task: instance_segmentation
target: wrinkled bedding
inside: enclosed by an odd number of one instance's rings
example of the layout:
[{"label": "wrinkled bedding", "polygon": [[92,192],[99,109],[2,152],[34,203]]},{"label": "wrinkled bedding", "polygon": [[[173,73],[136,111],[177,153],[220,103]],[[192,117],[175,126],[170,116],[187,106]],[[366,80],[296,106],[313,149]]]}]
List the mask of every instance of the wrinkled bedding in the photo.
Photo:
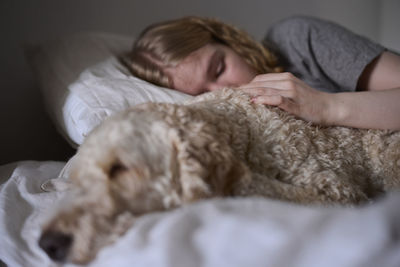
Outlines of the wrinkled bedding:
[{"label": "wrinkled bedding", "polygon": [[[319,266],[377,266],[390,267],[400,266],[400,193],[393,193],[374,203],[358,208],[340,208],[306,207],[273,200],[258,198],[215,199],[200,202],[174,211],[143,216],[117,243],[102,250],[91,266],[169,266],[173,267],[202,266],[230,267],[239,266]],[[40,226],[49,212],[62,196],[62,192],[43,192],[40,185],[49,179],[57,177],[64,166],[64,162],[44,162],[26,161],[0,166],[0,259],[9,266],[55,266],[38,246],[37,241],[40,234]]]}]

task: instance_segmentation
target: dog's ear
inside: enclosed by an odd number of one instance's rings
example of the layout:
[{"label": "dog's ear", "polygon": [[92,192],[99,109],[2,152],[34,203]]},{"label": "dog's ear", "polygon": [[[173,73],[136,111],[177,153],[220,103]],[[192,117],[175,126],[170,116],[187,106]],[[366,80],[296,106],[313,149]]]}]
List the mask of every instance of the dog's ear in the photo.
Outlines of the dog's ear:
[{"label": "dog's ear", "polygon": [[251,177],[250,172],[246,165],[235,155],[227,140],[222,140],[214,128],[200,122],[191,123],[191,127],[186,127],[183,129],[176,130],[172,137],[172,141],[176,155],[176,166],[182,190],[182,198],[183,202],[191,202],[199,199],[220,196],[226,196],[231,194],[233,187],[236,183],[250,181]]},{"label": "dog's ear", "polygon": [[62,178],[54,178],[46,181],[41,184],[41,189],[46,192],[61,192],[70,190],[72,187],[71,183],[68,179]]}]

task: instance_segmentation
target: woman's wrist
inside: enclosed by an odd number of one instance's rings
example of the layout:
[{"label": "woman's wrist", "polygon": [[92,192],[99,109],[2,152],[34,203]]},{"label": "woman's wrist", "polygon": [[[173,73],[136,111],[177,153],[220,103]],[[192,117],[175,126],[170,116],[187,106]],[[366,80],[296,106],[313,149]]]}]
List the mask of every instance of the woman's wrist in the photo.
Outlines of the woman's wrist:
[{"label": "woman's wrist", "polygon": [[345,120],[348,115],[348,108],[345,103],[343,97],[345,93],[324,93],[324,95],[325,101],[324,101],[326,108],[325,107],[322,117],[323,115],[323,123],[326,125],[335,126],[339,126],[343,125]]}]

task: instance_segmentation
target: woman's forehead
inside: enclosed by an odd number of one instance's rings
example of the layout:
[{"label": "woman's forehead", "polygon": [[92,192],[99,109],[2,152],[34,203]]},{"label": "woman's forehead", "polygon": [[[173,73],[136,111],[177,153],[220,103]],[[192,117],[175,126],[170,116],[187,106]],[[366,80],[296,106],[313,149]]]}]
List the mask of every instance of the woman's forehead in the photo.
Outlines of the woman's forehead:
[{"label": "woman's forehead", "polygon": [[190,90],[189,94],[198,94],[203,92],[206,86],[205,82],[207,81],[207,72],[211,58],[214,53],[218,48],[218,45],[212,44],[208,44],[190,54],[174,67],[167,67],[165,70],[167,74],[171,77],[174,89],[181,90],[184,92]]}]

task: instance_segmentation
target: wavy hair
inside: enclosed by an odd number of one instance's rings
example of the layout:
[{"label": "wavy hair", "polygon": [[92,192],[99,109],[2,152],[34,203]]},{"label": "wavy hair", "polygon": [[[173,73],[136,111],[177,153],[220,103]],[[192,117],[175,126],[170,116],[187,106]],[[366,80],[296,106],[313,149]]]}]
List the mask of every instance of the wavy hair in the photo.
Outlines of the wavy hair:
[{"label": "wavy hair", "polygon": [[251,38],[249,34],[244,31],[215,19],[190,16],[151,25],[144,30],[134,44],[132,49],[128,54],[123,56],[123,61],[128,67],[133,75],[157,85],[165,87],[173,87],[171,78],[162,70],[166,67],[174,67],[186,57],[193,52],[209,43],[216,42],[226,45],[244,59],[246,63],[255,69],[258,74],[276,72],[280,72],[284,69],[279,65],[277,58],[274,53],[265,47],[260,43]]}]

